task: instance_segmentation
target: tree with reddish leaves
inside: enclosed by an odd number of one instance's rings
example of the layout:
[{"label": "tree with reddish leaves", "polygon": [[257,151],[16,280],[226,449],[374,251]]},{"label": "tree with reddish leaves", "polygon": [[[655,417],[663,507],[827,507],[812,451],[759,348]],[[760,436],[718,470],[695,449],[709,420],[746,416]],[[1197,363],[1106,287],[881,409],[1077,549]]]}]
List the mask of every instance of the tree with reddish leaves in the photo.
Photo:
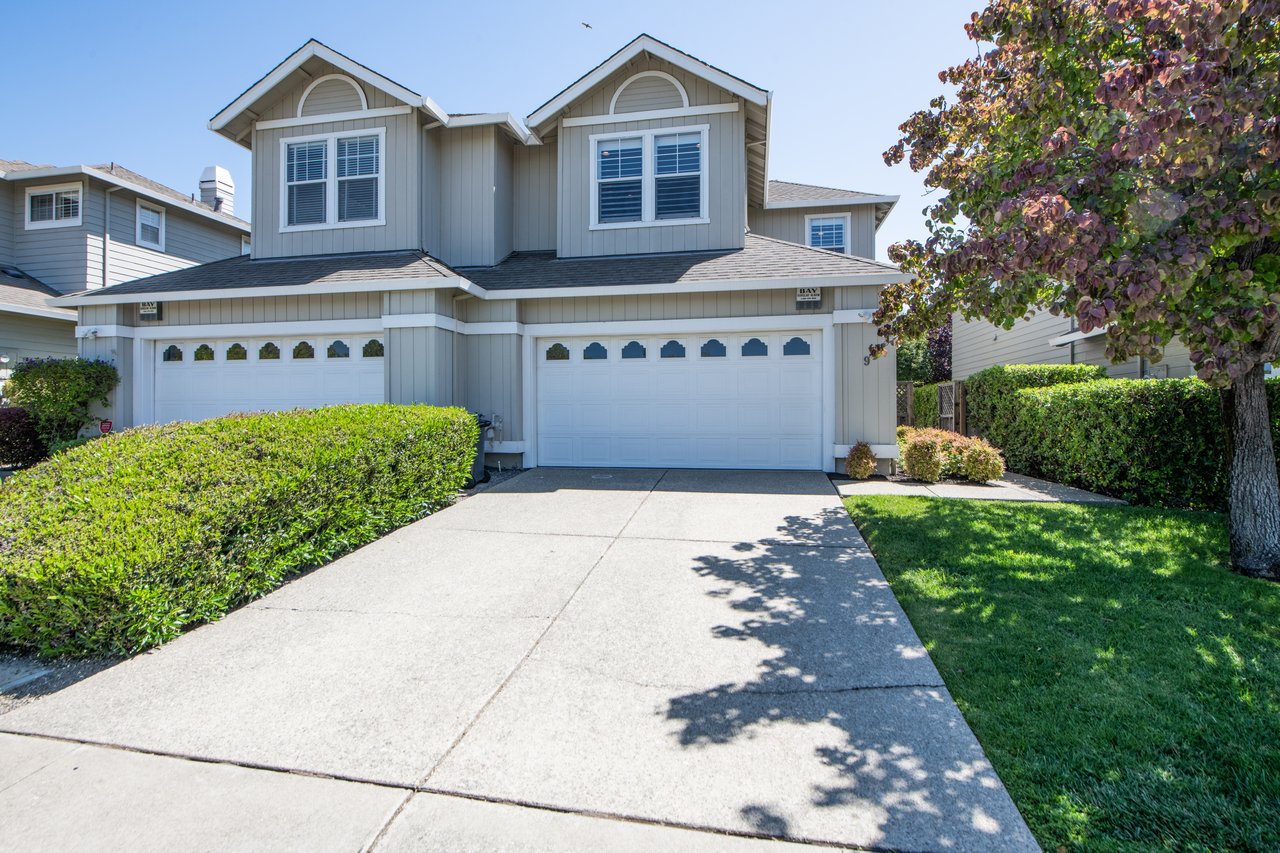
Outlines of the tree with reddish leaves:
[{"label": "tree with reddish leaves", "polygon": [[936,99],[901,125],[902,139],[884,154],[889,165],[905,160],[942,194],[926,211],[928,239],[895,244],[889,254],[915,280],[885,288],[876,320],[888,343],[919,337],[953,312],[1008,327],[1037,309],[1074,317],[1082,331],[1106,328],[1108,356],[1120,362],[1139,355],[1158,362],[1165,345],[1178,338],[1188,346],[1199,377],[1223,389],[1231,451],[1230,525],[1232,565],[1247,574],[1280,579],[1280,498],[1264,383],[1264,366],[1280,355],[1280,0],[993,0],[965,26],[979,55],[939,74],[955,95]]}]

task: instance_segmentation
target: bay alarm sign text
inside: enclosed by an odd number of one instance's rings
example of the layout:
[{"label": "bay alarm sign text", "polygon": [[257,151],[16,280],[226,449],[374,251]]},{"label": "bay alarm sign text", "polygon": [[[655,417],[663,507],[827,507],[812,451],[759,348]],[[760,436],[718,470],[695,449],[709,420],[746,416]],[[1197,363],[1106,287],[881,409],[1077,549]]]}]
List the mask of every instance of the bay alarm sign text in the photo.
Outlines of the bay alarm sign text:
[{"label": "bay alarm sign text", "polygon": [[798,287],[796,290],[796,306],[797,310],[817,310],[821,308],[822,302],[822,292],[820,288],[816,287]]},{"label": "bay alarm sign text", "polygon": [[138,311],[139,320],[158,320],[162,319],[162,308],[161,303],[155,301],[139,302]]}]

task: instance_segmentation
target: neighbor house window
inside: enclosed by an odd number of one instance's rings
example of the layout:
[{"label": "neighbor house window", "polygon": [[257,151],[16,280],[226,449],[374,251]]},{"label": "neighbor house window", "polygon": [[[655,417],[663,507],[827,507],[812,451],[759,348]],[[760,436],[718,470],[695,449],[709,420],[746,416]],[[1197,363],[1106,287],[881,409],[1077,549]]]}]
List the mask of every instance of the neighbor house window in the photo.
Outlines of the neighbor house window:
[{"label": "neighbor house window", "polygon": [[26,229],[78,226],[82,224],[81,196],[83,187],[78,183],[53,186],[35,187],[26,190]]},{"label": "neighbor house window", "polygon": [[162,208],[138,201],[136,205],[136,233],[135,237],[137,245],[164,252],[165,226],[165,212]]},{"label": "neighbor house window", "polygon": [[333,134],[286,139],[281,141],[284,169],[281,204],[282,208],[281,231],[333,227],[348,227],[383,224],[384,193],[385,129],[379,128],[361,133]]},{"label": "neighbor house window", "polygon": [[708,126],[686,128],[660,129],[622,134],[594,135],[590,137],[593,155],[592,176],[592,228],[609,228],[699,223],[708,221],[708,179],[706,156]]},{"label": "neighbor house window", "polygon": [[850,219],[848,213],[831,216],[806,216],[807,243],[810,247],[824,249],[844,254],[849,254],[849,241]]}]

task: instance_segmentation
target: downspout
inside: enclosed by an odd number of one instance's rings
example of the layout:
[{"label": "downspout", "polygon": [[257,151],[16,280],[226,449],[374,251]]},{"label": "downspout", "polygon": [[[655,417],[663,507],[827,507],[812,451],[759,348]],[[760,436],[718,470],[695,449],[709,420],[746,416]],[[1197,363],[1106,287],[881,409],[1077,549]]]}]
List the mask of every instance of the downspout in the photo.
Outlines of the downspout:
[{"label": "downspout", "polygon": [[122,188],[117,186],[107,187],[104,193],[104,219],[102,239],[102,270],[100,287],[109,287],[109,268],[110,256],[109,252],[110,234],[111,196]]}]

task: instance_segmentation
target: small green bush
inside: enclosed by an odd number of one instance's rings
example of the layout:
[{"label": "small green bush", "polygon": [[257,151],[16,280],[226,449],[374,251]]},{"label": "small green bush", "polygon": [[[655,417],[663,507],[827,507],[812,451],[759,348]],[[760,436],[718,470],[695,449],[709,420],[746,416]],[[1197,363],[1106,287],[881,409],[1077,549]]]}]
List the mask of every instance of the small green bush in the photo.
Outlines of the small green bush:
[{"label": "small green bush", "polygon": [[938,392],[939,384],[934,384],[917,386],[914,390],[913,415],[913,426],[920,428],[940,428],[940,413],[938,403]]},{"label": "small green bush", "polygon": [[89,409],[94,403],[108,406],[108,396],[120,381],[116,367],[107,362],[94,359],[26,359],[15,368],[5,386],[5,393],[14,403],[28,410],[35,421],[36,429],[46,446],[76,438],[82,428],[96,420]]},{"label": "small green bush", "polygon": [[853,479],[867,479],[876,472],[876,458],[869,444],[865,442],[859,442],[852,446],[846,459],[846,474]]},{"label": "small green bush", "polygon": [[981,483],[998,480],[1004,475],[1005,467],[999,451],[984,441],[974,439],[962,452],[962,465],[964,478],[970,481]]},{"label": "small green bush", "polygon": [[941,442],[931,437],[920,436],[909,438],[906,442],[902,455],[904,471],[912,477],[925,482],[934,483],[942,479],[945,460]]},{"label": "small green bush", "polygon": [[999,479],[1004,474],[1004,464],[998,450],[982,439],[967,437],[954,432],[930,428],[898,428],[899,447],[904,469],[912,477],[928,482],[936,482],[945,478],[955,478],[983,482]]},{"label": "small green bush", "polygon": [[0,465],[22,467],[34,464],[45,457],[45,447],[36,430],[34,420],[26,410],[19,408],[0,408]]},{"label": "small green bush", "polygon": [[127,430],[66,451],[14,477],[0,491],[0,642],[52,654],[129,654],[170,639],[189,626],[214,618],[277,587],[287,576],[320,564],[446,505],[467,479],[477,440],[477,421],[464,410],[415,406],[365,405],[224,418]]},{"label": "small green bush", "polygon": [[999,365],[974,373],[964,380],[966,427],[969,433],[983,437],[1004,450],[1012,466],[1017,467],[1011,449],[1012,442],[1007,432],[1016,418],[1018,403],[1016,392],[1023,389],[1106,379],[1106,368],[1094,365],[1062,365]]}]

